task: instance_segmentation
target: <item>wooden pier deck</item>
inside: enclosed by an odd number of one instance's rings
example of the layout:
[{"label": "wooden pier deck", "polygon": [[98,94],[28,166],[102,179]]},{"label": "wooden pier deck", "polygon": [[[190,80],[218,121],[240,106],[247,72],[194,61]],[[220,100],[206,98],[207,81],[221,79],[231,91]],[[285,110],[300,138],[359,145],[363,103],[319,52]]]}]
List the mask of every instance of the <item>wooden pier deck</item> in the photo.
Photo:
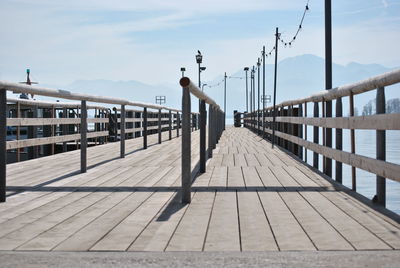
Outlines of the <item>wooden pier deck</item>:
[{"label": "wooden pier deck", "polygon": [[[178,194],[180,183],[180,164],[181,138],[176,138],[151,146],[146,150],[141,150],[142,139],[126,140],[126,158],[119,159],[119,142],[88,148],[88,173],[79,174],[79,151],[70,152],[10,165],[7,166],[7,188],[10,195],[5,203],[0,204],[0,250],[81,251],[281,251],[304,250],[308,251],[339,250],[400,250],[400,225],[397,221],[379,213],[347,193],[340,187],[328,181],[278,148],[272,150],[270,144],[245,128],[227,128],[207,165],[207,172],[196,178],[192,188],[192,204],[182,206]],[[198,162],[198,131],[192,133],[193,163]],[[157,135],[148,137],[155,143]]]}]

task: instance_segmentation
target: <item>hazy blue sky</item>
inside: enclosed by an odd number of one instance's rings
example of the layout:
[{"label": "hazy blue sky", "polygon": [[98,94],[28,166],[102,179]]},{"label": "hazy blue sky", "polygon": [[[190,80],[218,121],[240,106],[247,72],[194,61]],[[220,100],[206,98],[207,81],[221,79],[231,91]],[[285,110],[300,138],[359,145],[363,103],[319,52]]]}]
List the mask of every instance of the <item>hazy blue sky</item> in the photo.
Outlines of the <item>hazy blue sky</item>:
[{"label": "hazy blue sky", "polygon": [[[202,51],[207,69],[203,78],[208,81],[225,71],[230,73],[256,62],[263,45],[270,49],[273,45],[275,27],[279,27],[284,37],[289,38],[295,33],[307,0],[281,0],[277,1],[261,0],[171,0],[84,0],[0,0],[0,33],[2,37],[0,44],[0,79],[14,81],[23,80],[26,67],[30,67],[34,78],[38,79],[41,83],[61,85],[80,79],[136,80],[152,84],[173,83],[179,80],[181,65],[188,69],[188,75],[195,78],[197,68],[194,57],[198,49]],[[391,67],[400,65],[400,0],[333,0],[333,61],[344,65],[353,61],[363,63],[378,63]],[[310,10],[305,19],[302,32],[292,48],[280,48],[279,59],[307,53],[324,56],[324,0],[310,0]]]}]

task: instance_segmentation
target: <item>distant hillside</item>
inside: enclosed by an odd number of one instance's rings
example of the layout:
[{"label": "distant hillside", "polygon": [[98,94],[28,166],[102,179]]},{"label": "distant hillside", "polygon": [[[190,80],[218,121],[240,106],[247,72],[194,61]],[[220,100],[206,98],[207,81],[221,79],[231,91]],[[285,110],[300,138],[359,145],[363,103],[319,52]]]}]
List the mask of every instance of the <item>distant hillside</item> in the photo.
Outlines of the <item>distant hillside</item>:
[{"label": "distant hillside", "polygon": [[[309,96],[319,91],[324,90],[325,85],[324,78],[325,67],[323,58],[308,54],[285,59],[279,62],[278,67],[277,102]],[[66,86],[57,86],[54,88],[61,88],[76,92],[98,95],[116,97],[146,102],[155,103],[155,96],[159,95],[166,96],[167,101],[166,105],[173,107],[181,107],[181,90],[179,85],[150,85],[135,81],[86,80],[78,80]],[[386,67],[376,64],[367,64],[351,63],[346,65],[333,64],[333,86],[335,87],[359,81],[395,69]],[[246,107],[245,84],[245,79],[232,78],[227,80],[227,116],[231,117],[234,110],[244,111]],[[218,87],[204,87],[205,92],[217,101],[222,107],[224,90],[222,82]],[[361,112],[365,104],[375,97],[376,91],[371,92],[355,96],[355,104],[357,109]],[[267,64],[266,73],[266,95],[272,95],[273,86],[274,66],[271,64]],[[400,86],[396,85],[388,88],[385,92],[387,100],[400,97]],[[210,81],[203,81],[209,85],[215,85],[223,79],[222,70],[221,75]],[[240,77],[244,77],[245,73],[242,69],[236,72],[227,76]],[[343,98],[344,113],[347,114],[348,104],[347,98]],[[193,97],[192,110],[196,110],[198,106]],[[197,77],[191,78],[197,81]],[[269,58],[267,62],[272,62]]]},{"label": "distant hillside", "polygon": [[[278,63],[277,86],[277,103],[287,100],[306,97],[325,89],[325,66],[324,59],[316,56],[310,54],[285,59]],[[335,87],[359,81],[380,74],[393,70],[395,68],[389,68],[376,64],[365,64],[351,63],[346,65],[333,64],[333,87]],[[227,112],[230,113],[235,109],[242,111],[246,110],[245,79],[227,79]],[[266,70],[266,95],[272,95],[273,87],[274,65],[267,63]],[[209,88],[205,87],[207,94],[216,99],[218,103],[223,103],[223,82],[219,87]],[[361,111],[363,106],[377,93],[373,92],[357,95],[355,97],[355,106]],[[386,90],[386,98],[394,98],[400,96],[400,90]],[[244,77],[245,73],[242,69],[229,76]],[[212,81],[208,81],[207,84],[212,85],[217,83],[223,79],[222,75]],[[344,99],[344,113],[349,106]],[[262,82],[261,84],[261,93],[262,91]],[[397,84],[395,87],[400,88]]]}]

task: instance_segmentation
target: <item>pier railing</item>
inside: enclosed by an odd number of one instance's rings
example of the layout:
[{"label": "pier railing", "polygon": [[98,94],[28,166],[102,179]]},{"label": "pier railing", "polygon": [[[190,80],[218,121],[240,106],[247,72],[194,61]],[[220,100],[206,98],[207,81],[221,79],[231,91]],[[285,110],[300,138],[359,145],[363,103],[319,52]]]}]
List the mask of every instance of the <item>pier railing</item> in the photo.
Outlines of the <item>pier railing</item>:
[{"label": "pier railing", "polygon": [[[302,160],[307,161],[307,150],[313,151],[313,167],[319,169],[319,155],[323,155],[323,172],[332,178],[332,170],[331,161],[335,159],[335,180],[342,184],[342,163],[350,165],[352,170],[352,190],[356,191],[356,168],[376,174],[376,194],[372,201],[385,206],[386,202],[386,178],[400,182],[400,165],[392,163],[386,161],[386,130],[400,130],[400,114],[387,114],[385,110],[385,87],[396,84],[400,82],[400,70],[395,70],[360,82],[343,86],[329,90],[325,90],[309,97],[282,102],[274,107],[268,107],[264,110],[260,110],[245,114],[245,126],[267,139],[291,152]],[[362,155],[356,154],[355,141],[355,130],[362,129],[376,130],[376,159]],[[355,116],[354,95],[376,90],[376,115]],[[342,151],[343,147],[343,129],[350,129],[350,136],[351,152]],[[326,102],[335,101],[335,118],[326,117]],[[327,130],[335,127],[335,148],[331,148],[325,144],[333,144],[328,140]],[[349,97],[349,116],[343,116],[342,97]],[[307,126],[313,126],[313,142],[307,140]],[[307,108],[309,104],[313,105],[313,118],[307,117]],[[320,128],[322,128],[323,139],[321,146],[319,136]],[[320,109],[322,109],[322,117],[320,117]]]},{"label": "pier railing", "polygon": [[[180,110],[158,105],[115,98],[89,95],[40,87],[0,81],[0,202],[4,202],[6,198],[6,176],[7,150],[11,150],[26,147],[34,148],[43,145],[51,145],[57,143],[65,143],[69,141],[80,141],[80,169],[82,173],[87,171],[87,152],[88,140],[103,137],[110,135],[110,124],[113,118],[114,122],[115,141],[120,136],[120,157],[125,158],[125,137],[131,133],[139,132],[143,138],[143,148],[147,149],[147,133],[158,133],[158,142],[161,143],[161,130],[168,130],[170,140],[172,136],[172,131],[175,126],[177,137],[179,133],[181,112]],[[6,141],[7,127],[17,126],[17,137],[21,127],[34,128],[38,126],[49,129],[50,135],[38,138],[34,135],[27,139],[19,139],[11,141]],[[70,100],[79,100],[79,103],[74,103],[41,101],[7,98],[7,90],[16,93],[24,93]],[[42,118],[38,118],[37,114],[33,113],[27,118],[20,118],[20,105],[30,105],[36,108],[41,107],[48,107]],[[7,102],[15,103],[15,118],[7,118]],[[131,111],[126,106],[142,107],[144,111],[139,111],[138,117],[134,116],[127,116]],[[193,113],[191,117],[191,130],[197,129],[198,114]],[[112,109],[102,106],[94,105],[87,105],[87,102],[99,103],[110,105],[120,105]],[[88,109],[96,109],[95,118],[88,118]],[[58,124],[62,126],[62,135],[55,135],[55,128]],[[66,128],[71,125],[78,130],[70,135]],[[55,116],[55,109],[62,109],[62,118]],[[67,109],[74,109],[75,117],[69,118]],[[88,122],[95,125],[95,131],[88,132]],[[156,112],[150,111],[148,109],[156,110]]]},{"label": "pier railing", "polygon": [[[183,77],[180,81],[183,90],[182,99],[182,161],[181,165],[182,169],[182,203],[191,203],[191,197],[192,172],[191,165],[191,133],[190,125],[191,103],[191,99],[190,95],[192,94],[200,100],[200,122],[199,126],[200,130],[200,146],[199,150],[200,154],[199,170],[200,174],[206,172],[206,162],[207,156],[212,158],[212,150],[216,148],[216,145],[225,127],[224,113],[215,102],[215,101],[205,94],[194,84],[187,77]],[[206,104],[209,104],[208,123],[208,155],[206,148],[206,127],[207,121],[206,108]]]}]

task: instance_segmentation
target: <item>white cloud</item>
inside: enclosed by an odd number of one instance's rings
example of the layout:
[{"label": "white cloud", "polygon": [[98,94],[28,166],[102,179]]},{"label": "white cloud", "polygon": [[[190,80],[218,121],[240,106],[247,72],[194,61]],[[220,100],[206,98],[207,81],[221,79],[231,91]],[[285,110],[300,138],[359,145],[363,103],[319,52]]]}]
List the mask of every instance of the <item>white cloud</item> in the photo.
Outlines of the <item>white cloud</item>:
[{"label": "white cloud", "polygon": [[386,0],[382,0],[382,3],[385,8],[387,8],[389,6],[387,1]]}]

